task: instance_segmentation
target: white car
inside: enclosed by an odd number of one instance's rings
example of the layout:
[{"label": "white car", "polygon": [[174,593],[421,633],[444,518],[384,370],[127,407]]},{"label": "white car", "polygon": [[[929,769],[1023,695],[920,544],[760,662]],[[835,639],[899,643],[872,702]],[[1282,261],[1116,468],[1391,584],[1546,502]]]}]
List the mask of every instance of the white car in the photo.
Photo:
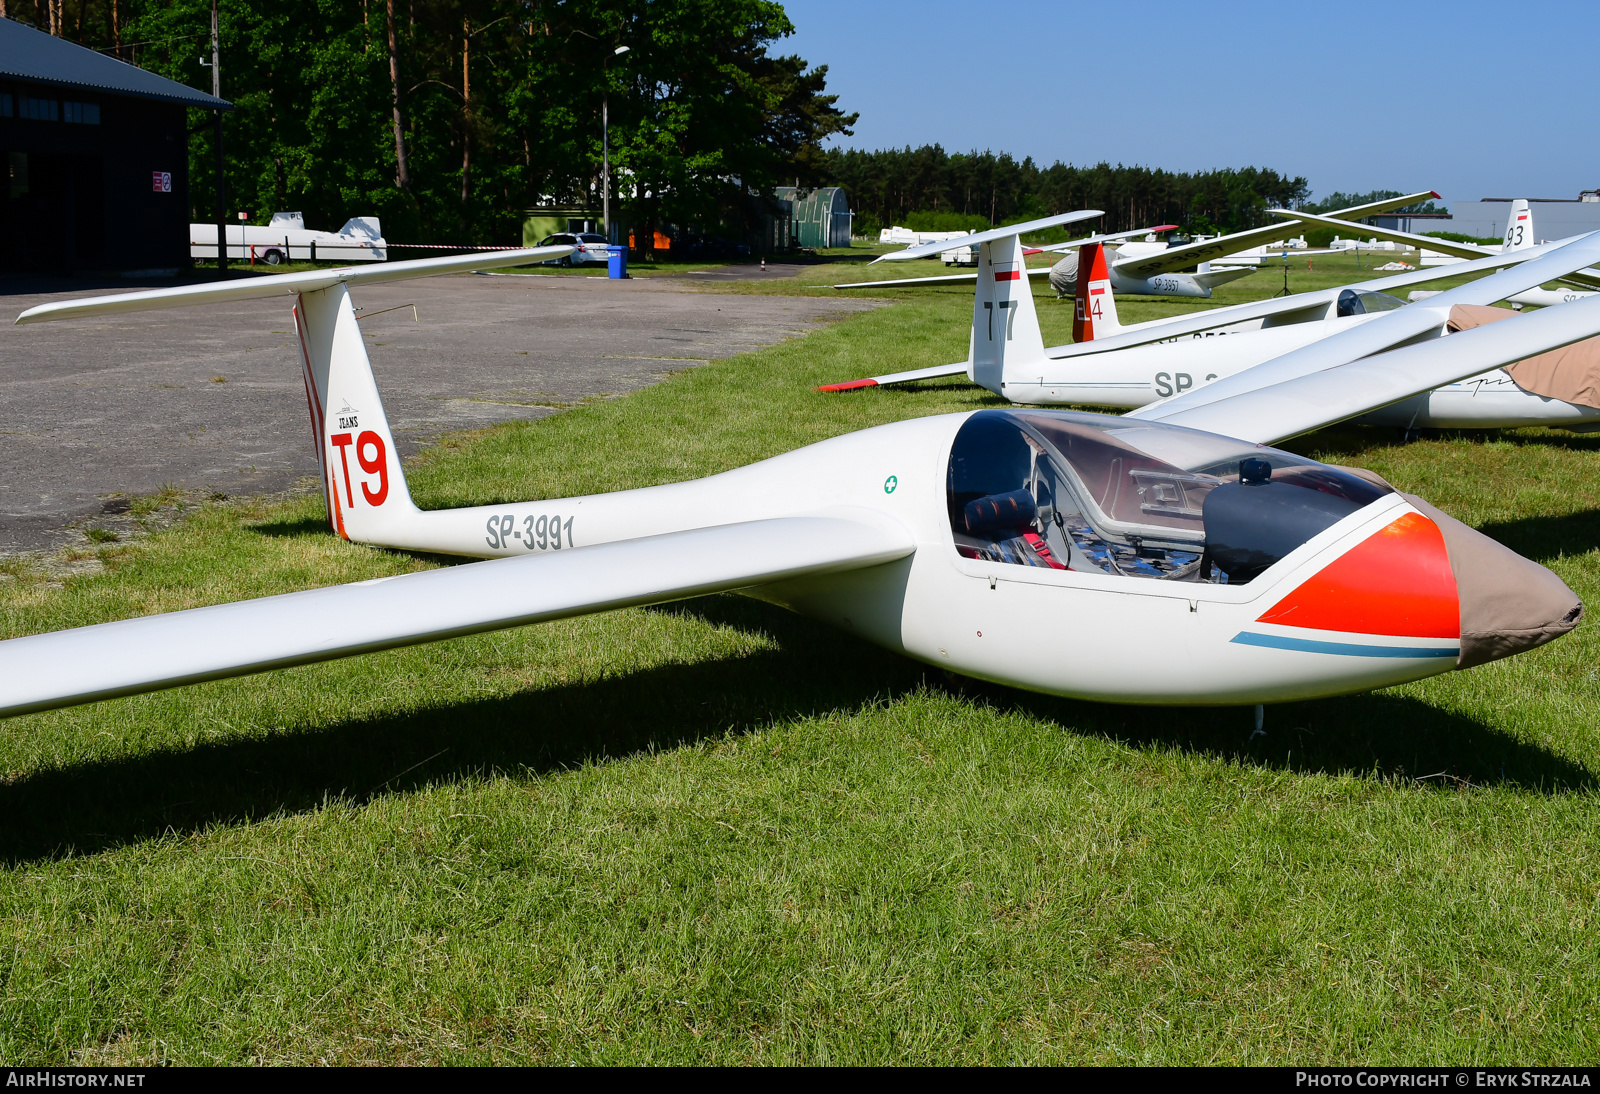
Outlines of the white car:
[{"label": "white car", "polygon": [[554,264],[564,267],[593,264],[607,264],[611,249],[604,236],[594,233],[558,233],[545,238],[538,246],[574,245],[577,249],[575,253],[543,264]]}]

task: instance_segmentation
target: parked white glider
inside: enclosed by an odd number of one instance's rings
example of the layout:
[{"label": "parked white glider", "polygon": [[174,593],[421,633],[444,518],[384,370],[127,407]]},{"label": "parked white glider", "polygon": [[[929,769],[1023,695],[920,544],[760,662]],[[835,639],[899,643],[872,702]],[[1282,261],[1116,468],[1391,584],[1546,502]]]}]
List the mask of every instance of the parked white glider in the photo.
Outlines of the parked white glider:
[{"label": "parked white glider", "polygon": [[[846,435],[707,479],[617,493],[439,511],[418,511],[410,498],[349,297],[366,271],[347,270],[49,304],[25,311],[19,323],[292,293],[331,525],[356,542],[495,561],[0,641],[0,714],[15,714],[557,618],[726,590],[746,590],[933,665],[1037,691],[1135,703],[1240,704],[1309,698],[1388,686],[1524,651],[1572,630],[1583,612],[1576,596],[1553,574],[1377,479],[1262,446],[1523,356],[1600,333],[1600,304],[1587,301],[1457,335],[1443,355],[1433,343],[1322,371],[1278,370],[1266,386],[1181,412],[1206,416],[1209,432],[1123,418],[1045,410],[986,411],[910,420]],[[383,279],[529,261],[541,250],[389,265]],[[1021,311],[998,293],[986,299],[1000,345]],[[997,261],[1017,261],[1015,239],[989,244]]]},{"label": "parked white glider", "polygon": [[[1362,283],[1125,326],[1120,324],[1103,257],[1093,247],[1081,250],[1073,345],[1044,348],[1030,294],[1020,291],[1008,306],[1008,338],[987,370],[980,372],[972,351],[988,342],[991,309],[982,302],[986,291],[992,300],[1000,287],[979,281],[967,361],[829,385],[818,389],[830,393],[962,374],[1014,402],[1036,405],[1083,405],[1130,409],[1209,384],[1369,322],[1382,313],[1408,306],[1388,293],[1446,276],[1481,272],[1543,257],[1558,244],[1487,256],[1443,270],[1417,271]],[[1587,343],[1480,374],[1364,416],[1362,421],[1408,429],[1530,426],[1584,427],[1600,423],[1600,347]],[[1395,344],[1483,325],[1515,314],[1488,306],[1507,283],[1487,280],[1448,294],[1430,294],[1432,311],[1413,313],[1432,321],[1426,331],[1396,335]]]}]

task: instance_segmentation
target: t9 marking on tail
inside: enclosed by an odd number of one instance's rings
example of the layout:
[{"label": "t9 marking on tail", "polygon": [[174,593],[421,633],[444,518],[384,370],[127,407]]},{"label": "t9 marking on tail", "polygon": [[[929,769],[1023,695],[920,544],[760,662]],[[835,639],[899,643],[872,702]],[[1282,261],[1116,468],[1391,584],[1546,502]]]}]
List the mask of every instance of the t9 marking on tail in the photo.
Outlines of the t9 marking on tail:
[{"label": "t9 marking on tail", "polygon": [[[376,491],[365,480],[361,485],[361,491],[368,504],[375,507],[381,506],[387,498],[389,489],[386,446],[381,436],[374,431],[368,430],[355,437],[349,432],[330,435],[330,441],[339,451],[341,466],[344,475],[347,504],[354,508],[354,488],[349,466],[347,449],[354,443],[358,463],[363,471],[378,478]],[[369,449],[376,453],[369,457]]]}]

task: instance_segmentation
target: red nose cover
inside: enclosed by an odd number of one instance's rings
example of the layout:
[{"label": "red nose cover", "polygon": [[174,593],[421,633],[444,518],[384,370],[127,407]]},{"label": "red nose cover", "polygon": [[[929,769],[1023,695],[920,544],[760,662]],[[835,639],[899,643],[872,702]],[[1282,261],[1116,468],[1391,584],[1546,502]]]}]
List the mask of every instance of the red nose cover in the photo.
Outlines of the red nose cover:
[{"label": "red nose cover", "polygon": [[1418,513],[1408,513],[1386,526],[1311,577],[1257,621],[1322,630],[1428,638],[1460,638],[1460,612],[1457,588],[1444,539],[1437,525]]}]

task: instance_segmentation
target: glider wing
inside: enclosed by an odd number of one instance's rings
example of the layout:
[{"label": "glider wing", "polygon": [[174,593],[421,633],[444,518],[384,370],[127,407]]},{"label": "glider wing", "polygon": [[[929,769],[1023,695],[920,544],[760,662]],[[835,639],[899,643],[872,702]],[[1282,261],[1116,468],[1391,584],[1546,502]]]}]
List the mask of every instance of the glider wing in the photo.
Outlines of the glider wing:
[{"label": "glider wing", "polygon": [[984,243],[1027,234],[1104,215],[1102,210],[1081,210],[1057,215],[1018,224],[1009,225],[948,240],[925,244],[879,256],[874,262],[907,260],[937,255],[960,247],[974,247]]},{"label": "glider wing", "polygon": [[337,267],[304,272],[241,278],[174,289],[166,288],[47,303],[26,310],[16,319],[17,324],[106,314],[171,308],[261,298],[280,298],[328,288],[338,284],[375,283],[528,264],[573,253],[576,247],[563,245],[471,254],[432,259],[383,263],[359,267]]},{"label": "glider wing", "polygon": [[[1465,259],[1475,259],[1483,256],[1502,253],[1499,247],[1492,249],[1486,246],[1468,244],[1368,225],[1351,225],[1325,217],[1279,209],[1269,210],[1272,215],[1325,226],[1345,228],[1356,227],[1362,235]],[[1600,270],[1575,271],[1562,279],[1589,288],[1600,288]],[[1460,265],[1451,265],[1444,268],[1451,271],[1460,270]],[[1514,250],[1506,253],[1517,254],[1524,251]],[[1572,242],[1568,239],[1555,242],[1560,243]]]},{"label": "glider wing", "polygon": [[[1540,257],[1379,317],[1371,321],[1201,388],[1133,411],[1126,417],[1162,421],[1253,440],[1278,440],[1325,426],[1414,395],[1600,333],[1600,298],[1591,298],[1471,332],[1500,331],[1494,339],[1479,337],[1464,343],[1460,334],[1398,349],[1405,343],[1442,326],[1450,308],[1459,304],[1488,304],[1600,260],[1600,233],[1594,233],[1550,250]],[[1586,305],[1582,311],[1565,314],[1579,303]]]},{"label": "glider wing", "polygon": [[1491,255],[1446,267],[1429,268],[1327,289],[1195,312],[1129,326],[1121,333],[1090,342],[1064,345],[1047,349],[1047,356],[1058,359],[1109,351],[1192,334],[1247,321],[1285,315],[1314,308],[1324,308],[1346,290],[1392,293],[1411,285],[1504,268],[1539,258],[1557,248],[1557,244],[1547,244],[1502,255]]},{"label": "glider wing", "polygon": [[[1279,222],[1209,240],[1174,247],[1146,256],[1131,256],[1116,263],[1114,271],[1127,277],[1146,278],[1179,271],[1202,262],[1216,261],[1234,253],[1270,243],[1292,225]],[[1439,197],[1433,190],[1340,210],[1335,215],[1340,223],[1411,204],[1423,199]],[[1289,214],[1297,219],[1299,214]]]},{"label": "glider wing", "polygon": [[863,510],[755,521],[472,564],[0,641],[0,717],[567,617],[754,586],[788,578],[873,566],[911,555],[916,545],[905,527]]},{"label": "glider wing", "polygon": [[1571,303],[1376,355],[1323,371],[1315,372],[1159,419],[1166,423],[1200,429],[1270,445],[1502,366],[1600,334],[1600,296]]}]

